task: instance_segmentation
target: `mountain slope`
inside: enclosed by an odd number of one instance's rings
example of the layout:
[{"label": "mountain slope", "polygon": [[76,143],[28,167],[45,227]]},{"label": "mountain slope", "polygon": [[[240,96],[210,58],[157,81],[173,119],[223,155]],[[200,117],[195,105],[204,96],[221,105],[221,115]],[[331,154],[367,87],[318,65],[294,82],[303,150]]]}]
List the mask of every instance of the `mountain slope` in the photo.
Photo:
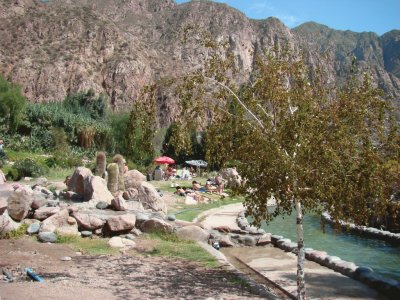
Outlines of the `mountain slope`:
[{"label": "mountain slope", "polygon": [[[195,1],[178,5],[172,0],[55,0],[51,1],[27,0],[3,0],[0,4],[0,72],[9,79],[20,84],[29,101],[60,101],[69,93],[81,90],[93,89],[98,93],[104,92],[109,96],[111,108],[117,111],[128,110],[137,98],[142,87],[159,79],[176,76],[199,67],[208,53],[206,48],[199,47],[195,42],[183,43],[182,32],[186,26],[191,25],[209,32],[214,38],[228,40],[228,48],[235,56],[240,71],[237,80],[244,81],[251,72],[255,54],[264,49],[279,44],[289,44],[294,51],[304,53],[307,62],[311,67],[322,63],[330,81],[340,83],[348,76],[353,55],[357,58],[360,69],[371,73],[376,83],[394,97],[393,101],[399,110],[400,86],[400,30],[394,30],[382,36],[367,32],[361,33],[334,30],[322,25],[310,22],[291,30],[276,18],[269,18],[265,20],[250,20],[242,13],[224,4],[207,1]],[[169,91],[160,89],[159,106],[161,125],[169,124],[176,116],[175,102]]]}]

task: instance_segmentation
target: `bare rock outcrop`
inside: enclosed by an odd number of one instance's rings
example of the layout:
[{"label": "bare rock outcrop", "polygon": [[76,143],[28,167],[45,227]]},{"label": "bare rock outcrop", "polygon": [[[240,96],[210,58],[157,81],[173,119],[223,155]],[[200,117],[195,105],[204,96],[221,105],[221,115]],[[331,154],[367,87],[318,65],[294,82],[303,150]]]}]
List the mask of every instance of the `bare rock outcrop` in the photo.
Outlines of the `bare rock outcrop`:
[{"label": "bare rock outcrop", "polygon": [[75,169],[75,170],[68,183],[68,190],[82,196],[84,201],[91,201],[91,203],[94,207],[98,202],[102,201],[106,202],[110,204],[112,199],[114,198],[110,191],[107,189],[107,185],[105,180],[98,176],[94,176],[90,170],[84,167],[79,167]]},{"label": "bare rock outcrop", "polygon": [[56,232],[63,235],[77,235],[79,234],[77,222],[74,218],[70,218],[69,214],[67,209],[64,209],[48,218],[43,221],[41,225],[40,232]]},{"label": "bare rock outcrop", "polygon": [[167,213],[167,207],[164,201],[160,196],[154,186],[147,182],[142,182],[141,186],[138,189],[138,198],[139,200],[142,204],[145,209],[151,209],[151,210],[165,214]]},{"label": "bare rock outcrop", "polygon": [[20,221],[24,219],[28,214],[30,210],[33,199],[32,200],[33,193],[32,189],[27,186],[21,186],[10,195],[8,199],[8,213],[10,217],[16,221]]},{"label": "bare rock outcrop", "polygon": [[156,218],[152,218],[148,220],[147,220],[142,223],[140,228],[143,232],[148,233],[155,232],[159,231],[169,233],[173,232],[173,226],[169,223],[163,220]]},{"label": "bare rock outcrop", "polygon": [[127,215],[123,215],[111,217],[108,219],[106,224],[111,233],[116,233],[128,231],[134,228],[135,227],[136,219],[135,215],[131,214]]},{"label": "bare rock outcrop", "polygon": [[77,212],[73,214],[73,216],[76,220],[80,229],[86,230],[90,230],[92,231],[97,229],[102,228],[105,223],[106,222],[101,219],[96,217],[96,216],[88,214]]},{"label": "bare rock outcrop", "polygon": [[194,225],[188,225],[190,226],[185,226],[181,228],[177,229],[176,233],[178,237],[189,240],[207,242],[207,241],[209,237],[209,233],[205,230],[198,226]]},{"label": "bare rock outcrop", "polygon": [[10,232],[19,228],[20,224],[21,223],[16,222],[9,216],[7,212],[3,213],[5,214],[0,215],[0,238],[5,236],[8,232]]},{"label": "bare rock outcrop", "polygon": [[42,221],[59,212],[60,212],[60,207],[42,207],[34,211],[34,219]]},{"label": "bare rock outcrop", "polygon": [[[160,83],[163,76],[177,77],[198,68],[210,54],[212,50],[199,44],[200,34],[195,31],[189,33],[190,38],[182,42],[185,30],[191,26],[211,34],[213,39],[226,41],[228,52],[234,56],[238,72],[232,79],[238,83],[246,82],[254,67],[255,57],[266,49],[289,46],[298,55],[303,52],[305,61],[313,69],[321,62],[327,78],[333,84],[341,83],[348,75],[351,69],[351,57],[355,55],[361,69],[372,74],[374,83],[394,97],[393,103],[399,108],[400,87],[399,54],[399,30],[393,30],[381,36],[368,32],[339,31],[320,24],[309,22],[292,29],[287,28],[278,18],[268,18],[264,20],[251,20],[242,13],[226,5],[209,1],[192,1],[178,5],[172,0],[158,1],[152,0],[144,1],[140,0],[118,1],[111,0],[95,1],[80,0],[72,1],[55,0],[49,1],[18,0],[0,2],[0,30],[1,35],[0,72],[7,78],[21,85],[25,95],[30,101],[39,102],[60,101],[73,92],[92,90],[97,94],[104,93],[108,95],[110,108],[117,112],[129,110],[143,87],[157,81],[159,85],[157,103],[159,107],[159,125],[164,126],[171,124],[179,115],[179,109],[169,86]],[[328,59],[323,58],[327,53],[332,56]]]},{"label": "bare rock outcrop", "polygon": [[139,188],[142,184],[142,183],[146,181],[146,176],[137,170],[130,170],[124,175],[124,179],[125,189],[128,190],[132,188],[135,189]]}]

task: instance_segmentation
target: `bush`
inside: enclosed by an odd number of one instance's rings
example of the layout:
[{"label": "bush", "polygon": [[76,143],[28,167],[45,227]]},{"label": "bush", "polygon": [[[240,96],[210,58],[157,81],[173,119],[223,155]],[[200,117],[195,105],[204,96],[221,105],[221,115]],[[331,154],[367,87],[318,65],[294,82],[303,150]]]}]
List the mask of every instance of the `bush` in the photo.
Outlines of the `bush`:
[{"label": "bush", "polygon": [[12,168],[7,172],[6,177],[6,179],[10,181],[17,181],[21,179],[21,176],[19,176],[18,170],[14,168]]},{"label": "bush", "polygon": [[20,178],[25,177],[38,177],[43,175],[47,172],[46,167],[39,164],[33,160],[28,158],[21,161],[17,161],[14,165],[13,167],[18,171],[18,174]]},{"label": "bush", "polygon": [[57,152],[54,152],[53,156],[46,159],[46,164],[47,166],[52,168],[57,167],[66,168],[77,167],[82,165],[82,159],[80,156],[74,155],[73,154],[59,151],[55,151]]}]

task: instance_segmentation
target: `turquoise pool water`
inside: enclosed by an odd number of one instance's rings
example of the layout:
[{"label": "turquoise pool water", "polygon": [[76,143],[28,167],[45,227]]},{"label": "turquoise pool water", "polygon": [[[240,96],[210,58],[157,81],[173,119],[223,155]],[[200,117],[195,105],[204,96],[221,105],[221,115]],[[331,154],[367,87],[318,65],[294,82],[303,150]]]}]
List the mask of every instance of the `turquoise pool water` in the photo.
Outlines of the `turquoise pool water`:
[{"label": "turquoise pool water", "polygon": [[[341,233],[336,233],[329,224],[325,224],[325,230],[321,230],[320,216],[314,215],[305,215],[304,222],[304,229],[305,247],[325,251],[330,255],[339,257],[344,260],[353,262],[359,266],[368,266],[382,276],[400,281],[400,245],[395,245],[385,241],[367,237],[361,235],[343,232]],[[295,213],[284,218],[278,217],[269,224],[263,224],[262,228],[267,232],[283,236],[290,239],[295,242],[297,241],[296,232],[296,222]]]}]

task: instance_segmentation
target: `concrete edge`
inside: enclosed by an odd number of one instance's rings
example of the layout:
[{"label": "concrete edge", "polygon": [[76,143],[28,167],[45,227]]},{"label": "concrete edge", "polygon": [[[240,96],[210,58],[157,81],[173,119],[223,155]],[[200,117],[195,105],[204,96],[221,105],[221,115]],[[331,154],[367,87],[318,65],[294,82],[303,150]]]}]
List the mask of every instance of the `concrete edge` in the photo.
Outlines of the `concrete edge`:
[{"label": "concrete edge", "polygon": [[225,255],[208,244],[201,241],[196,242],[205,250],[216,258],[218,262],[222,264],[223,266],[236,275],[247,284],[249,285],[252,292],[269,299],[280,299],[276,295],[269,291],[268,288],[263,285],[256,282],[248,276],[233,266],[227,259]]}]

